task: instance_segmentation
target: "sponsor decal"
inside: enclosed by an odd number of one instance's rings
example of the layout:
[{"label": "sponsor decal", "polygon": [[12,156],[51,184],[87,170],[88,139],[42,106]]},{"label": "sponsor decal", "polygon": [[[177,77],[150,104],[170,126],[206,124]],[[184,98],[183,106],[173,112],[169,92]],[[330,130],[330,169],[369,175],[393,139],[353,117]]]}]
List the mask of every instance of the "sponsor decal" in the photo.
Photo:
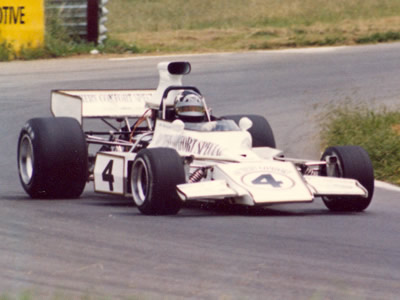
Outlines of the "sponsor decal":
[{"label": "sponsor decal", "polygon": [[190,153],[199,155],[208,156],[221,156],[222,151],[219,145],[211,142],[201,141],[195,138],[190,137],[186,136],[180,136],[166,135],[162,137],[164,141],[160,141],[161,144],[170,147],[174,148],[178,151]]},{"label": "sponsor decal", "polygon": [[25,6],[20,6],[16,7],[10,6],[0,6],[0,23],[1,25],[12,24],[25,24],[25,18],[26,10]]},{"label": "sponsor decal", "polygon": [[67,91],[60,90],[60,92],[71,96],[75,96],[81,99],[83,104],[82,109],[82,117],[109,116],[124,116],[128,115],[141,116],[146,110],[146,101],[151,98],[152,91],[148,90],[118,91],[111,91],[107,90],[101,91],[93,91],[65,90]]},{"label": "sponsor decal", "polygon": [[141,102],[145,102],[146,99],[150,97],[150,95],[145,93],[141,94],[135,93],[133,94],[129,93],[109,93],[105,94],[79,94],[79,95],[82,99],[84,103],[90,104],[94,103],[99,104],[115,104],[122,103]]},{"label": "sponsor decal", "polygon": [[274,165],[268,165],[262,164],[264,165],[257,165],[245,166],[241,168],[236,169],[235,172],[237,174],[241,174],[246,173],[244,174],[255,172],[268,173],[277,174],[288,175],[292,173],[294,171],[291,169],[285,168]]},{"label": "sponsor decal", "polygon": [[34,141],[35,136],[34,132],[29,123],[26,123],[24,127],[26,130],[32,141],[33,139]]},{"label": "sponsor decal", "polygon": [[158,122],[157,125],[157,136],[153,140],[154,144],[158,146],[163,146],[173,148],[179,152],[183,152],[190,153],[195,155],[210,156],[222,156],[222,151],[221,147],[217,144],[213,142],[200,140],[194,137],[183,135],[183,130],[178,127],[176,127],[172,124],[164,122]]},{"label": "sponsor decal", "polygon": [[0,42],[6,41],[12,44],[17,51],[22,47],[37,47],[43,45],[44,39],[44,31],[45,27],[44,18],[44,0],[5,0],[0,2]]}]

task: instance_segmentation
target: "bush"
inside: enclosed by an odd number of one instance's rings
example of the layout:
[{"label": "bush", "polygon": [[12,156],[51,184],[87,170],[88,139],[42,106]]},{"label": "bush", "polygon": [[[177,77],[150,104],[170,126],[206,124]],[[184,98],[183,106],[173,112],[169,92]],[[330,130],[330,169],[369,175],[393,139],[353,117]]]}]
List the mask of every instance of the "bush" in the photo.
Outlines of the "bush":
[{"label": "bush", "polygon": [[335,108],[327,115],[323,125],[322,135],[323,148],[329,145],[359,145],[363,147],[368,151],[374,167],[376,179],[383,180],[397,184],[400,184],[400,111],[391,111],[386,108],[382,108],[377,111],[363,107],[355,106],[347,106],[339,108]]},{"label": "bush", "polygon": [[29,45],[23,47],[17,52],[14,50],[13,45],[5,41],[5,42],[0,43],[0,61],[6,61],[14,59],[31,60],[41,58],[52,58],[83,54],[88,54],[92,50],[97,48],[102,53],[116,53],[120,54],[125,53],[136,53],[140,52],[139,48],[136,45],[113,39],[108,39],[101,45],[96,45],[93,43],[88,43],[76,34],[67,30],[62,24],[60,19],[56,12],[49,12],[46,17],[46,24],[45,41],[43,47],[32,47]]},{"label": "bush", "polygon": [[15,54],[13,48],[13,46],[9,43],[5,41],[4,40],[1,44],[0,42],[0,61],[8,61],[13,58]]}]

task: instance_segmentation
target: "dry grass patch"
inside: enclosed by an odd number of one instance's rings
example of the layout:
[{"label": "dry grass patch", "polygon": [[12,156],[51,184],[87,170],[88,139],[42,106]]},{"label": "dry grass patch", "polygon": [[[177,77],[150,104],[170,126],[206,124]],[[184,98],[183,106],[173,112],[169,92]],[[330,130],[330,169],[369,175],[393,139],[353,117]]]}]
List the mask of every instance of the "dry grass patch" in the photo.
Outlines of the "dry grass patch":
[{"label": "dry grass patch", "polygon": [[223,51],[329,45],[337,45],[387,41],[400,39],[400,0],[338,0],[334,1],[318,0],[199,0],[112,0],[107,5],[110,11],[109,21],[107,25],[113,38],[119,38],[129,43],[137,43],[142,52],[186,52]]},{"label": "dry grass patch", "polygon": [[198,29],[160,30],[152,32],[137,31],[115,34],[114,33],[113,37],[129,43],[133,42],[137,44],[138,48],[145,52],[157,52],[161,53],[170,52],[198,52],[231,51],[262,49],[270,49],[294,47],[315,46],[350,45],[357,44],[363,42],[360,38],[366,38],[366,42],[375,42],[397,40],[396,35],[392,36],[383,37],[384,40],[374,40],[371,36],[378,33],[384,35],[389,32],[400,33],[400,16],[398,17],[390,17],[374,21],[360,21],[354,22],[346,20],[333,26],[332,24],[318,23],[311,25],[298,25],[287,27],[276,27],[272,26],[256,27],[244,27],[224,29],[213,28],[209,29]]}]

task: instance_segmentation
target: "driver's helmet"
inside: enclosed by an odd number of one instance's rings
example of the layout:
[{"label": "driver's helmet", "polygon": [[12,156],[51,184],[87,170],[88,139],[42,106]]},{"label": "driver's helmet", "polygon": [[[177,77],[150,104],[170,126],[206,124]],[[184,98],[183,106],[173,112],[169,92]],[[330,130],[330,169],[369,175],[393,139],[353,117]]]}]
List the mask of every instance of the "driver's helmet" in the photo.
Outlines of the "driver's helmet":
[{"label": "driver's helmet", "polygon": [[185,122],[199,122],[204,121],[205,115],[205,109],[201,95],[193,91],[183,91],[176,96],[175,101],[175,113],[177,118]]}]

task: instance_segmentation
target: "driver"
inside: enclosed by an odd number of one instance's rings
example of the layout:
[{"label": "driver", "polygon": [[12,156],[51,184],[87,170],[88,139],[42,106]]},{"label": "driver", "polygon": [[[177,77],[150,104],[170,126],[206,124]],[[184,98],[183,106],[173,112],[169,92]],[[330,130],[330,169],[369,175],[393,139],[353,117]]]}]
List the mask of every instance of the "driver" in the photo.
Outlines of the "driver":
[{"label": "driver", "polygon": [[206,115],[202,97],[201,95],[193,91],[183,91],[176,96],[175,101],[175,112],[176,118],[181,120],[184,122],[201,122],[205,120]]}]

